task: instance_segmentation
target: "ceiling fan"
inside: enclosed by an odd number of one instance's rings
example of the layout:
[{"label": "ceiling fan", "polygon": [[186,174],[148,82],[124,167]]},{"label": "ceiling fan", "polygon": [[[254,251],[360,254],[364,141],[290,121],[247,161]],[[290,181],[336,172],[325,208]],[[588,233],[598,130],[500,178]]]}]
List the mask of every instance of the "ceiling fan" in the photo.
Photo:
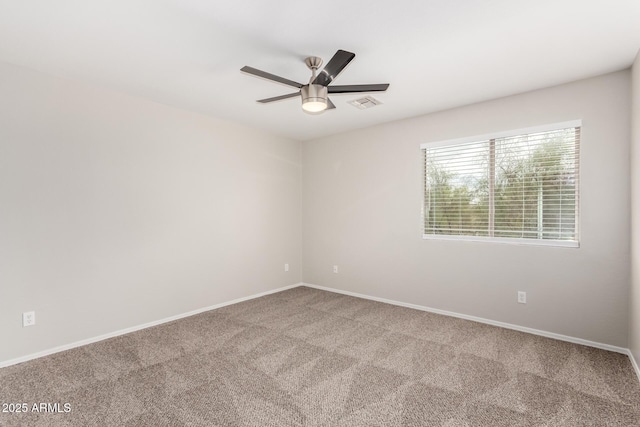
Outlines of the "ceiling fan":
[{"label": "ceiling fan", "polygon": [[329,98],[327,94],[339,94],[365,92],[380,92],[388,90],[389,84],[372,84],[329,86],[340,73],[354,58],[356,54],[339,49],[319,74],[316,73],[322,64],[322,59],[318,57],[307,57],[304,62],[312,72],[309,83],[305,85],[249,66],[244,66],[241,71],[300,89],[296,92],[284,95],[258,100],[261,103],[267,103],[295,97],[300,95],[302,100],[302,107],[305,112],[318,114],[327,109],[332,109],[336,108]]}]

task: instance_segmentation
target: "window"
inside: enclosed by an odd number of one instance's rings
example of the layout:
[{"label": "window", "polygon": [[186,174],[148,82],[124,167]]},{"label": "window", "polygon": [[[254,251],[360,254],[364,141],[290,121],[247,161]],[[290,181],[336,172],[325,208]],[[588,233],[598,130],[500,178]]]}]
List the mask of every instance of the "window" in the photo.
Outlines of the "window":
[{"label": "window", "polygon": [[424,171],[423,238],[439,238],[494,241],[578,247],[579,193],[579,147],[581,123],[576,121],[566,123],[459,140],[422,144]]}]

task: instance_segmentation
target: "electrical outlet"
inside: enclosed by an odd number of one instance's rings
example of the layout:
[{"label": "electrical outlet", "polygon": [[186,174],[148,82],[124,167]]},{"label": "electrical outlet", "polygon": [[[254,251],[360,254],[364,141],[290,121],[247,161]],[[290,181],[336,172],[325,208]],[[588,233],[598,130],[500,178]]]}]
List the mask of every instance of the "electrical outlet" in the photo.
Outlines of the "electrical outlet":
[{"label": "electrical outlet", "polygon": [[339,266],[335,265],[333,267],[333,273],[336,273],[337,275],[338,271],[338,267]]},{"label": "electrical outlet", "polygon": [[289,271],[289,264],[284,264],[284,271],[287,272]]},{"label": "electrical outlet", "polygon": [[25,327],[35,325],[35,313],[36,312],[33,311],[29,312],[24,312],[23,315],[23,327]]},{"label": "electrical outlet", "polygon": [[518,291],[517,298],[518,303],[522,304],[526,304],[526,292],[522,291]]}]

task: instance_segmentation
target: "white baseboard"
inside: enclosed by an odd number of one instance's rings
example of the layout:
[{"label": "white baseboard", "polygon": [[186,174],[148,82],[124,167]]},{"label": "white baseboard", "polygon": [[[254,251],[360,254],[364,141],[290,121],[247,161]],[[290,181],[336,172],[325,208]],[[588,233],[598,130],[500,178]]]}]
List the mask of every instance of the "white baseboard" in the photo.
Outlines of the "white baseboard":
[{"label": "white baseboard", "polygon": [[[463,319],[528,333],[587,346],[624,354],[629,355],[630,351],[625,348],[615,346],[550,332],[540,330],[488,319],[428,307],[419,305],[401,302],[338,289],[315,285],[303,282],[301,286],[305,286],[318,289],[376,301],[439,314]],[[638,374],[639,370],[632,357],[632,362]]]},{"label": "white baseboard", "polygon": [[215,309],[234,304],[290,289],[297,287],[302,286],[302,283],[299,283],[287,286],[244,297],[202,308],[154,321],[120,330],[94,337],[63,345],[28,355],[0,362],[0,368],[6,367],[56,353],[115,337],[140,330],[194,315]]},{"label": "white baseboard", "polygon": [[635,359],[633,354],[629,348],[627,351],[627,354],[629,358],[637,376],[640,381],[640,367],[639,367],[637,362]]}]

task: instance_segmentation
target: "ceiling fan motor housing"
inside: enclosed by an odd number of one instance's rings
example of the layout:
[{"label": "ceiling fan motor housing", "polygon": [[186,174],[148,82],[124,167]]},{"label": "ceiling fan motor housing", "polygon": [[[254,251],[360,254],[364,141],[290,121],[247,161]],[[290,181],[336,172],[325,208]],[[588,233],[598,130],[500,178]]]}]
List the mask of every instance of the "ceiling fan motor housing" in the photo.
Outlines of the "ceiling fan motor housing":
[{"label": "ceiling fan motor housing", "polygon": [[301,92],[302,102],[303,106],[312,105],[316,103],[323,104],[325,109],[327,104],[328,88],[325,86],[317,84],[309,84],[301,87]]}]

